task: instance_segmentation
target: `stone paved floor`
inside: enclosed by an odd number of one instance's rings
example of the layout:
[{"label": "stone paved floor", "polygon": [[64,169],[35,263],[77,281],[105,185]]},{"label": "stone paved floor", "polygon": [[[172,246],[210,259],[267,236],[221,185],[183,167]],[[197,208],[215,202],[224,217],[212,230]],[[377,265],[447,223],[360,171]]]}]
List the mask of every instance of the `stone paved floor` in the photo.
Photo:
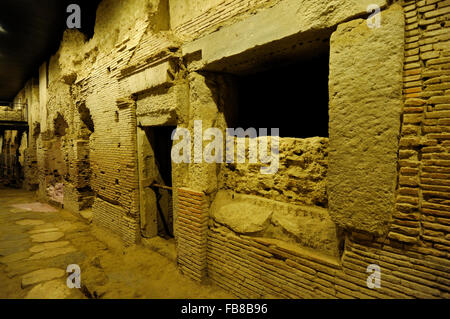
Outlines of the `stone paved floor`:
[{"label": "stone paved floor", "polygon": [[[159,253],[141,246],[123,247],[117,238],[108,237],[107,232],[94,227],[82,218],[66,211],[57,209],[45,204],[38,204],[33,193],[21,190],[0,188],[0,298],[87,298],[86,296],[97,298],[234,298],[219,288],[211,285],[199,285],[178,272],[169,243],[162,240],[154,245]],[[80,265],[81,272],[82,289],[69,289],[66,283],[67,277],[66,268],[72,264]]]},{"label": "stone paved floor", "polygon": [[66,267],[71,264],[79,264],[86,256],[73,245],[72,241],[82,237],[96,240],[88,233],[89,227],[69,214],[65,214],[65,220],[58,210],[48,205],[21,206],[21,204],[36,203],[32,193],[20,190],[0,189],[0,298],[85,298],[79,289],[69,289],[66,284]]}]

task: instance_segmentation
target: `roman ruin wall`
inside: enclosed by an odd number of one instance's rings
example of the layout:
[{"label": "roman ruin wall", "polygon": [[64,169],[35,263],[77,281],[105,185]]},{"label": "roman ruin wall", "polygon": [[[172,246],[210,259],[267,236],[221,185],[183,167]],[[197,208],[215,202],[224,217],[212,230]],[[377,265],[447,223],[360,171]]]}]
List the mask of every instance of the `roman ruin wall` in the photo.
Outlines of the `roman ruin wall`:
[{"label": "roman ruin wall", "polygon": [[[90,40],[76,30],[66,30],[58,52],[39,69],[39,79],[31,80],[17,98],[28,100],[30,126],[27,147],[23,154],[25,188],[37,188],[40,198],[75,212],[92,209],[94,223],[113,232],[129,245],[161,233],[162,217],[157,214],[158,196],[165,197],[165,217],[173,226],[180,270],[195,280],[202,281],[207,278],[241,298],[450,298],[450,187],[449,183],[450,71],[449,30],[450,2],[446,0],[363,1],[265,0],[244,1],[238,0],[193,1],[181,0],[103,0],[98,8],[94,35]],[[279,61],[309,61],[318,52],[325,52],[327,72],[325,111],[329,116],[327,136],[280,136],[279,167],[275,175],[261,175],[261,164],[241,163],[172,163],[170,182],[161,167],[162,148],[153,142],[164,134],[164,127],[187,128],[193,137],[196,121],[202,120],[203,129],[218,127],[223,134],[239,115],[236,109],[236,79],[277,66]],[[368,289],[366,269],[371,263],[381,266],[382,286],[376,289]],[[380,28],[369,28],[367,7],[370,3],[382,7]],[[14,135],[7,133],[2,141],[2,154],[9,153]],[[173,189],[173,193],[157,193],[153,184]],[[192,152],[204,149],[208,141],[192,145]],[[319,96],[310,97],[318,102],[304,108],[320,107]],[[293,118],[288,106],[283,111],[286,118]],[[302,105],[302,94],[299,88],[297,101]]]}]

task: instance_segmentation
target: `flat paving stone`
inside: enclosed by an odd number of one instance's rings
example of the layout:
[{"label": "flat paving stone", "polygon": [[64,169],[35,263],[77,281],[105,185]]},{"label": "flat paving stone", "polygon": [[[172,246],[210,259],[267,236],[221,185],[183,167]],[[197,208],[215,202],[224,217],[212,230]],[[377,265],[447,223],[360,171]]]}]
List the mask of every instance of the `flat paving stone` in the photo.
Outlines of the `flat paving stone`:
[{"label": "flat paving stone", "polygon": [[56,268],[47,268],[45,269],[40,269],[36,271],[27,274],[22,277],[22,281],[21,284],[22,288],[25,288],[42,282],[49,281],[59,278],[63,277],[64,276],[66,272],[62,269]]},{"label": "flat paving stone", "polygon": [[86,256],[82,252],[76,251],[71,253],[60,255],[51,258],[30,260],[29,259],[16,262],[8,264],[4,270],[9,278],[13,278],[17,276],[22,276],[26,274],[40,269],[47,268],[57,268],[66,269],[68,265],[72,264],[76,264],[80,265]]},{"label": "flat paving stone", "polygon": [[8,264],[22,260],[26,259],[26,258],[30,257],[31,253],[30,252],[26,250],[27,251],[23,251],[11,254],[4,257],[0,258],[0,263],[4,264]]},{"label": "flat paving stone", "polygon": [[40,244],[33,246],[28,250],[32,253],[37,253],[41,252],[45,250],[59,248],[69,245],[71,243],[68,241],[61,241],[57,242],[52,242]]},{"label": "flat paving stone", "polygon": [[47,242],[51,242],[56,241],[64,237],[64,233],[60,232],[49,232],[47,233],[43,233],[39,234],[31,235],[32,242],[40,242],[42,243]]},{"label": "flat paving stone", "polygon": [[24,299],[66,299],[71,297],[75,295],[73,289],[68,288],[66,282],[61,279],[59,280],[54,280],[41,283],[32,288],[28,293]]},{"label": "flat paving stone", "polygon": [[22,226],[32,226],[41,225],[45,223],[45,222],[41,220],[29,219],[26,219],[18,221],[15,223]]},{"label": "flat paving stone", "polygon": [[76,251],[76,248],[72,247],[63,247],[61,248],[57,248],[46,250],[43,251],[38,253],[31,256],[28,260],[36,260],[40,259],[56,257],[57,256],[71,253]]},{"label": "flat paving stone", "polygon": [[53,223],[47,222],[45,224],[39,225],[36,226],[31,229],[32,231],[37,230],[39,230],[51,228],[57,228]]}]

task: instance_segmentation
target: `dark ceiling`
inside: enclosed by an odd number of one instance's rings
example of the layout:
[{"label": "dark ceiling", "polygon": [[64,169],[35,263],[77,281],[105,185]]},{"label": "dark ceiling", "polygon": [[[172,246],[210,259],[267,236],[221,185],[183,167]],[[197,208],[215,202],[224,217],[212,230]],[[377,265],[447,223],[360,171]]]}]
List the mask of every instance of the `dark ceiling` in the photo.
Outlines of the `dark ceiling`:
[{"label": "dark ceiling", "polygon": [[95,22],[95,15],[99,0],[0,0],[0,101],[11,101],[24,85],[29,78],[38,76],[39,66],[57,51],[64,31],[67,27],[66,21],[70,14],[66,12],[68,5],[73,3],[79,5],[81,9],[81,31],[92,38]]}]

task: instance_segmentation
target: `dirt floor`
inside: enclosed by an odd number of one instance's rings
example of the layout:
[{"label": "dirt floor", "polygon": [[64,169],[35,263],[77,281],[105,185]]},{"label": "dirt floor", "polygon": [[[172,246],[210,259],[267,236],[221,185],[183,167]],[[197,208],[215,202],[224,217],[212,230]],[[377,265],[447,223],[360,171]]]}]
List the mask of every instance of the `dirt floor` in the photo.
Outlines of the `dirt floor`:
[{"label": "dirt floor", "polygon": [[[156,298],[183,299],[216,298],[235,298],[220,288],[209,283],[201,285],[182,275],[176,267],[176,256],[174,243],[160,238],[151,239],[138,246],[124,247],[119,239],[103,229],[93,226],[88,220],[78,215],[37,202],[34,193],[21,190],[0,187],[0,298],[30,298],[34,299],[55,298],[75,299],[90,298]],[[81,272],[81,289],[67,287],[67,265],[79,264]]]}]

